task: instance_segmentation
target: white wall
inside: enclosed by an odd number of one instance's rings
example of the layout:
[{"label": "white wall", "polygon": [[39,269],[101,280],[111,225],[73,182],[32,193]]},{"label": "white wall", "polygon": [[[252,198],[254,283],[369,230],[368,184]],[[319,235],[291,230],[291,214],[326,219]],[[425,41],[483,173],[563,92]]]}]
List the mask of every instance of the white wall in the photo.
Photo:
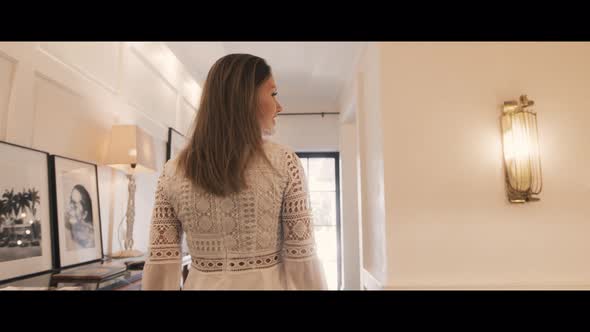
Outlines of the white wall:
[{"label": "white wall", "polygon": [[341,179],[340,183],[341,203],[341,249],[342,259],[343,289],[348,290],[357,290],[361,289],[360,250],[360,240],[357,201],[358,197],[357,182],[357,169],[356,165],[357,149],[356,124],[353,122],[343,122],[340,127],[340,173]]},{"label": "white wall", "polygon": [[[182,132],[186,131],[196,111],[195,107],[200,97],[200,87],[167,48],[160,43],[80,42],[40,43],[30,42],[22,43],[2,42],[0,46],[0,139],[9,142],[92,163],[101,164],[107,147],[110,129],[113,124],[137,124],[155,138],[158,172],[137,176],[136,210],[134,236],[136,249],[147,251],[150,220],[157,180],[165,159],[168,127],[172,127]],[[99,166],[98,170],[104,252],[108,254],[119,249],[115,231],[126,211],[127,193],[127,181],[123,174],[106,166]]]},{"label": "white wall", "polygon": [[325,114],[323,119],[321,115],[280,115],[277,117],[276,132],[273,136],[272,140],[290,147],[297,152],[330,152],[339,151],[339,116],[336,114]]},{"label": "white wall", "polygon": [[[381,72],[379,105],[366,108],[372,117],[381,117],[381,123],[373,122],[370,128],[382,128],[382,139],[375,133],[368,137],[383,143],[387,253],[386,278],[377,277],[385,288],[509,289],[514,288],[587,288],[590,284],[590,240],[590,151],[590,97],[590,43],[380,43],[379,49]],[[539,202],[517,205],[508,203],[505,193],[499,118],[503,101],[515,99],[526,93],[537,105],[544,188]],[[380,179],[364,173],[365,180],[378,188]],[[370,223],[379,223],[382,216],[369,216]],[[367,164],[373,158],[366,154]]]},{"label": "white wall", "polygon": [[357,114],[359,106],[358,97],[358,83],[356,67],[362,53],[362,48],[354,69],[348,82],[341,91],[339,100],[340,124],[340,149],[341,201],[341,215],[342,231],[341,235],[342,247],[342,254],[343,290],[363,290],[361,269],[362,263],[362,243],[361,239],[362,235],[361,213],[359,205],[359,157],[357,123]]},{"label": "white wall", "polygon": [[384,190],[384,166],[383,133],[387,130],[382,125],[381,112],[381,91],[380,44],[370,43],[363,53],[359,63],[356,81],[357,92],[357,110],[356,121],[358,144],[358,188],[360,195],[358,201],[359,212],[361,223],[362,267],[374,280],[385,280],[387,276],[387,247],[386,236],[387,232]]}]

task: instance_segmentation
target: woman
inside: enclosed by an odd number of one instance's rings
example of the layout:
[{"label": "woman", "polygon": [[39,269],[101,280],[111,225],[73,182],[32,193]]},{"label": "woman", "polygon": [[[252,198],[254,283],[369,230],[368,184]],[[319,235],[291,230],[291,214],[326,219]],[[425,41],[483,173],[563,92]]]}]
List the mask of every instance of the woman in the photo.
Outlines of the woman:
[{"label": "woman", "polygon": [[232,54],[219,59],[210,70],[203,88],[199,110],[193,132],[186,147],[173,159],[166,163],[158,184],[151,228],[149,256],[145,264],[142,285],[145,290],[179,290],[181,277],[181,239],[185,233],[192,260],[191,267],[183,289],[205,290],[220,289],[274,289],[278,290],[327,289],[322,267],[317,257],[306,181],[301,162],[291,149],[269,141],[262,137],[274,133],[275,117],[282,109],[276,98],[277,88],[270,68],[262,58],[246,54]]},{"label": "woman", "polygon": [[92,202],[89,194],[85,187],[79,184],[74,186],[70,194],[70,199],[66,216],[65,228],[69,230],[71,238],[66,242],[68,250],[74,250],[82,248],[91,248],[95,247],[93,221]]}]

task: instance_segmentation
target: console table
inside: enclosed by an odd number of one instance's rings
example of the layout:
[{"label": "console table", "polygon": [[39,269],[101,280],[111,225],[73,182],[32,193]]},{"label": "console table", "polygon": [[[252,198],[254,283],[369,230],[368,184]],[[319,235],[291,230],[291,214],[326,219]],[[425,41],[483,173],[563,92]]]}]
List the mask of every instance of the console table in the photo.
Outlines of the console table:
[{"label": "console table", "polygon": [[[23,279],[0,285],[0,289],[13,290],[107,290],[141,290],[141,282],[144,264],[146,256],[132,258],[116,259],[107,258],[102,261],[91,263],[47,273],[28,278]],[[182,276],[181,285],[185,281],[192,261],[190,255],[185,255],[182,260]]]}]

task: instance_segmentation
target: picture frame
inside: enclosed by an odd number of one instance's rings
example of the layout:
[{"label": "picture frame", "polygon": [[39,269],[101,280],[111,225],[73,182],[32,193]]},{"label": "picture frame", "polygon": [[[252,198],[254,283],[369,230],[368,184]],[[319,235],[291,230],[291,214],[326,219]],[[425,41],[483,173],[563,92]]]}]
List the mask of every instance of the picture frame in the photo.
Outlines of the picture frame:
[{"label": "picture frame", "polygon": [[62,268],[67,268],[100,261],[104,259],[102,235],[97,165],[87,162],[57,155],[50,155],[50,169],[54,193],[53,197],[54,225],[55,230],[54,241],[56,245],[56,265]]},{"label": "picture frame", "polygon": [[175,158],[178,153],[185,145],[187,141],[186,137],[182,134],[173,128],[169,127],[168,133],[168,137],[166,157],[166,161]]},{"label": "picture frame", "polygon": [[55,259],[56,255],[56,248],[52,238],[55,233],[53,225],[53,207],[51,203],[52,193],[50,175],[50,162],[49,153],[7,142],[0,141],[0,200],[0,284],[3,284],[52,272],[57,268]]},{"label": "picture frame", "polygon": [[[170,127],[169,128],[168,133],[168,137],[166,157],[166,162],[176,157],[177,153],[186,145],[187,141],[186,137],[176,130]],[[186,236],[184,236],[181,244],[182,254],[188,254],[189,250],[188,251],[188,246],[186,242]]]}]

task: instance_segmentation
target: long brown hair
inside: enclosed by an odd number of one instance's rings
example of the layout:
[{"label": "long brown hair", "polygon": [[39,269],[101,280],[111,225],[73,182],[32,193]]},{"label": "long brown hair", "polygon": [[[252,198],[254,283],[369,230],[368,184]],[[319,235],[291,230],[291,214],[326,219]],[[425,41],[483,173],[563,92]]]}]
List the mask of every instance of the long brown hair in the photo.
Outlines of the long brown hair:
[{"label": "long brown hair", "polygon": [[262,131],[258,122],[257,88],[271,76],[271,69],[264,59],[250,54],[230,54],[219,59],[210,69],[203,88],[199,107],[192,133],[187,144],[178,156],[178,165],[181,174],[206,191],[219,196],[226,196],[246,188],[245,171],[252,158],[258,155],[270,163],[263,149]]}]

